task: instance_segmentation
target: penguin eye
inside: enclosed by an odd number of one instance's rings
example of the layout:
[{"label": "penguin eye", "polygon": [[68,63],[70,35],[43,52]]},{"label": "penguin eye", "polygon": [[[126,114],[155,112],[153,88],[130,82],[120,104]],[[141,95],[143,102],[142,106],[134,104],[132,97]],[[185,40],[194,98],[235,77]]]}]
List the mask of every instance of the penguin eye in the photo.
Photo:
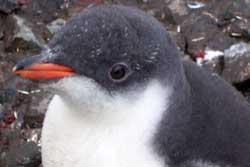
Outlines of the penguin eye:
[{"label": "penguin eye", "polygon": [[111,80],[116,81],[123,81],[127,78],[129,71],[129,69],[127,65],[122,63],[118,63],[118,64],[113,65],[109,71],[109,76]]}]

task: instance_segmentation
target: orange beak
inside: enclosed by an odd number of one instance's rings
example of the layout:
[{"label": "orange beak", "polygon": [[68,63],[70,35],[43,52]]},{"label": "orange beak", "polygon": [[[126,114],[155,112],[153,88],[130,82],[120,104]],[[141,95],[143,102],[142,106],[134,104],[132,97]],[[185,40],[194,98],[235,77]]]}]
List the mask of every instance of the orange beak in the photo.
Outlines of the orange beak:
[{"label": "orange beak", "polygon": [[15,75],[18,75],[24,78],[34,80],[49,80],[61,78],[75,75],[76,73],[72,68],[65,66],[52,63],[37,63],[33,64],[30,64],[32,65],[23,68],[21,67],[15,66],[12,71]]}]

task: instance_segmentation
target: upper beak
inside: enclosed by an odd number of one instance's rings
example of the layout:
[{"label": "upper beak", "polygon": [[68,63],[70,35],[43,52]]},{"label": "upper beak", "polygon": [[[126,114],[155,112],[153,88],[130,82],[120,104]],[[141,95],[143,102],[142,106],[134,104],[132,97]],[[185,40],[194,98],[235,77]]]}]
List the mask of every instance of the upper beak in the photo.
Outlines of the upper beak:
[{"label": "upper beak", "polygon": [[61,78],[71,76],[76,74],[76,72],[70,67],[69,67],[51,62],[45,61],[47,62],[40,61],[39,57],[40,55],[38,56],[30,57],[23,60],[19,62],[13,67],[12,72],[16,75],[18,75],[24,78],[34,80],[49,80]]}]

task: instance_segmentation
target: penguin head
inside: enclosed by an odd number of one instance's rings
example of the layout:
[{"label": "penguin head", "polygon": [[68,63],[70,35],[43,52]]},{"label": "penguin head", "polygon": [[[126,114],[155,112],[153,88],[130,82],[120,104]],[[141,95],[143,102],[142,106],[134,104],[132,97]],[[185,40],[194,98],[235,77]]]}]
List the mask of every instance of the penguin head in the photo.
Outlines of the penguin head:
[{"label": "penguin head", "polygon": [[[173,85],[178,77],[176,74],[181,68],[181,64],[178,56],[177,47],[163,26],[152,17],[141,11],[133,8],[113,5],[103,5],[89,8],[73,17],[54,37],[41,53],[41,54],[26,58],[17,63],[13,70],[15,74],[28,79],[46,81],[47,88],[65,98],[73,104],[92,103],[105,105],[112,104],[108,101],[113,101],[114,97],[118,96],[134,102],[148,87],[152,82],[162,85]],[[103,98],[106,102],[100,102]]]}]

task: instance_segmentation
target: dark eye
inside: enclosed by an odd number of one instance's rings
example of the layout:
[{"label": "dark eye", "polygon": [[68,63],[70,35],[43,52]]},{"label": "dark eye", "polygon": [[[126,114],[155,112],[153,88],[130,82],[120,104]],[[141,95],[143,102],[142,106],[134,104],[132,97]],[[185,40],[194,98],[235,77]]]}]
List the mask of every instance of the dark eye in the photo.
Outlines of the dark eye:
[{"label": "dark eye", "polygon": [[118,63],[120,64],[116,64],[112,66],[109,72],[109,75],[112,80],[117,81],[122,81],[127,78],[129,71],[129,69],[127,65],[125,64],[124,64]]}]

